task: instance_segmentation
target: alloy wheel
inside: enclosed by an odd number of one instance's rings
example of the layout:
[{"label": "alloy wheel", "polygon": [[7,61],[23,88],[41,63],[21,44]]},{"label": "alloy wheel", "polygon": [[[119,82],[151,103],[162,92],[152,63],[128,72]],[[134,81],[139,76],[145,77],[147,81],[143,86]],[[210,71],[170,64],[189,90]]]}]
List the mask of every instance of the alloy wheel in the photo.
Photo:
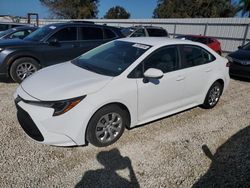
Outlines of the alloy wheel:
[{"label": "alloy wheel", "polygon": [[112,112],[114,113],[109,113],[102,116],[99,120],[96,127],[96,137],[101,143],[105,143],[113,141],[119,134],[122,130],[122,122],[123,124],[122,117],[117,113],[116,113]]}]

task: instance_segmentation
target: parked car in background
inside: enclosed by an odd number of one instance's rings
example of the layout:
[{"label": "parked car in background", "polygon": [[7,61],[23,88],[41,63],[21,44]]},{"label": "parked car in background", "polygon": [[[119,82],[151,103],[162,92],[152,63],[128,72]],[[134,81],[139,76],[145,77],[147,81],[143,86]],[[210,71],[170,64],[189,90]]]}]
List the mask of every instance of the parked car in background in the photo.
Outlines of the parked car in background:
[{"label": "parked car in background", "polygon": [[199,35],[179,35],[181,36],[177,36],[176,38],[183,39],[185,39],[193,41],[202,43],[208,46],[220,55],[222,54],[221,46],[220,42],[216,39],[212,37],[205,36]]},{"label": "parked car in background", "polygon": [[140,27],[136,27],[136,29],[127,37],[169,37],[169,35],[167,31],[163,28],[162,27],[150,26],[138,26]]},{"label": "parked car in background", "polygon": [[233,76],[237,76],[246,78],[250,78],[250,43],[245,44],[247,45],[241,46],[240,46],[238,50],[234,52],[229,54],[227,57],[229,59],[230,63],[230,75]]},{"label": "parked car in background", "polygon": [[0,33],[11,28],[13,28],[21,26],[31,26],[33,25],[20,23],[8,22],[0,22]]},{"label": "parked car in background", "polygon": [[9,76],[16,82],[20,82],[27,77],[39,69],[55,64],[71,60],[92,49],[106,42],[119,38],[123,36],[118,28],[94,24],[92,23],[83,23],[70,22],[66,23],[60,23],[47,25],[38,29],[26,37],[22,40],[4,40],[0,41],[0,76]]},{"label": "parked car in background", "polygon": [[217,104],[223,91],[227,88],[230,79],[227,66],[228,60],[222,57],[205,45],[186,40],[179,40],[164,38],[136,37],[138,38],[127,38],[115,40],[94,49],[71,61],[43,69],[21,83],[14,95],[19,123],[27,134],[35,140],[41,143],[60,146],[83,145],[89,142],[95,146],[102,147],[114,143],[122,134],[125,128],[130,128],[200,105],[207,109],[212,108]]},{"label": "parked car in background", "polygon": [[4,31],[0,33],[0,40],[7,39],[15,39],[17,38],[22,39],[24,38],[31,33],[37,29],[37,27],[29,26],[17,26],[19,27],[12,28]]}]

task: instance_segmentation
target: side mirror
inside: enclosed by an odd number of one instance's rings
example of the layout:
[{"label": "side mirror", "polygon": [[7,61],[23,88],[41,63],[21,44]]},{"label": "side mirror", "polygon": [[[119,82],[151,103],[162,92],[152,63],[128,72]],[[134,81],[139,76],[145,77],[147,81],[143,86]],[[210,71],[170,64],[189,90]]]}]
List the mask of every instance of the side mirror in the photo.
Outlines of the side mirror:
[{"label": "side mirror", "polygon": [[49,45],[56,46],[60,43],[59,42],[57,38],[52,38],[54,39],[51,39],[48,41]]},{"label": "side mirror", "polygon": [[148,70],[144,72],[144,77],[150,79],[161,79],[162,78],[164,74],[161,70],[153,68],[149,68]]},{"label": "side mirror", "polygon": [[242,49],[242,46],[238,46],[238,49]]}]

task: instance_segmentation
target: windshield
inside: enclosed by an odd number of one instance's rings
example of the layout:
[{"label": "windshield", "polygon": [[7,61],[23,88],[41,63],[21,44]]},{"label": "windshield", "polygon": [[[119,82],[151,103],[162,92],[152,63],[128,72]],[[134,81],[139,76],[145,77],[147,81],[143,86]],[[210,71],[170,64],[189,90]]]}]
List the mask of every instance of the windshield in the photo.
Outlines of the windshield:
[{"label": "windshield", "polygon": [[117,76],[119,75],[146,51],[151,47],[147,45],[121,41],[114,41],[109,43],[108,43],[92,50],[84,54],[77,59],[72,61],[72,63],[82,68],[101,74],[109,76]]},{"label": "windshield", "polygon": [[56,28],[55,26],[48,25],[43,27],[42,27],[33,32],[26,37],[25,36],[24,40],[39,41],[41,40]]}]

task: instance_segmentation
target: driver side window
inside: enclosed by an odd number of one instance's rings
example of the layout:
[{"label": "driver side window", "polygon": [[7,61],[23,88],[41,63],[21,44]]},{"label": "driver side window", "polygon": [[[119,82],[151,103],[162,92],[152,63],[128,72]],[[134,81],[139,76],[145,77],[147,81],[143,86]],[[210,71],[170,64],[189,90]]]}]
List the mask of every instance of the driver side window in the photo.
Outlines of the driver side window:
[{"label": "driver side window", "polygon": [[77,28],[75,27],[66,27],[68,28],[64,28],[58,31],[53,35],[50,37],[49,41],[57,39],[59,41],[73,41],[77,40]]},{"label": "driver side window", "polygon": [[179,69],[179,60],[178,47],[176,46],[172,46],[168,47],[164,47],[154,52],[145,60],[134,69],[128,76],[128,78],[142,78],[143,76],[143,72],[144,72],[150,68],[160,69],[163,73],[166,73],[174,71]]},{"label": "driver side window", "polygon": [[171,46],[173,47],[166,47],[161,49],[157,51],[147,59],[144,63],[144,72],[148,69],[150,68],[154,68],[162,70],[163,73],[171,72],[177,70],[179,66],[178,67],[179,61],[178,50],[176,46]]}]

